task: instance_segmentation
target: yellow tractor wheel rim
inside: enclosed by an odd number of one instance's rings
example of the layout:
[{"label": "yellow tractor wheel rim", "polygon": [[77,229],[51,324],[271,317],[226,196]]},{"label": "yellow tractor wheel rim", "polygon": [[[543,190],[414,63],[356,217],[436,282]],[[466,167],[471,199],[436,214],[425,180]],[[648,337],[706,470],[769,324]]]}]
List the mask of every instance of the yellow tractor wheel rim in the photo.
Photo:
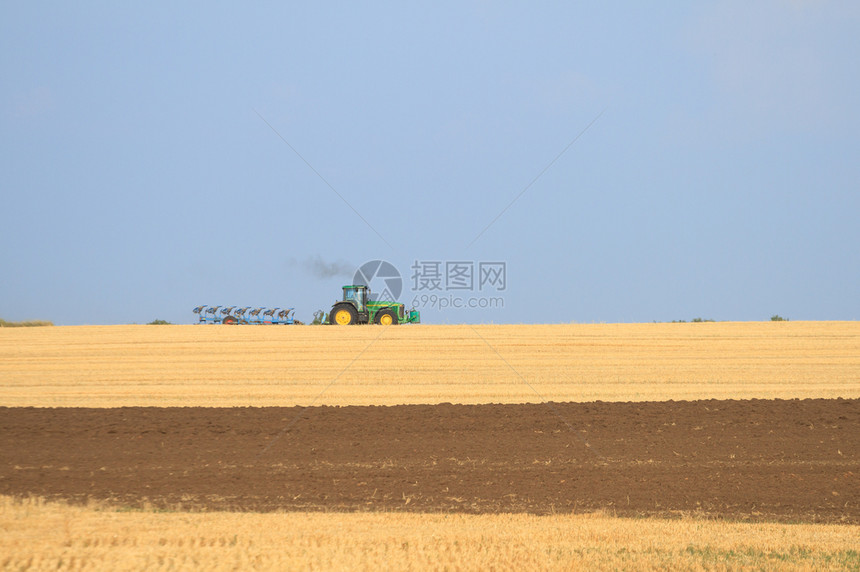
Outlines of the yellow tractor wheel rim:
[{"label": "yellow tractor wheel rim", "polygon": [[391,325],[393,322],[392,316],[390,314],[386,314],[380,317],[380,324],[383,325]]},{"label": "yellow tractor wheel rim", "polygon": [[335,315],[335,321],[340,325],[347,325],[351,323],[351,317],[350,313],[346,310],[338,310]]}]

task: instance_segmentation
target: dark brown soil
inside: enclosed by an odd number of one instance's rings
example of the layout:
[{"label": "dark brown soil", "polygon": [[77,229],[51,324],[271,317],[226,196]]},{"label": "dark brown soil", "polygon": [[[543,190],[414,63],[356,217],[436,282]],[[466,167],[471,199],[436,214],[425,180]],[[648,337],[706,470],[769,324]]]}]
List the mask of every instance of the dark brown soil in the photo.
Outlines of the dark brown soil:
[{"label": "dark brown soil", "polygon": [[0,494],[80,501],[96,499],[123,506],[202,510],[272,511],[277,510],[564,513],[603,510],[620,515],[668,515],[690,514],[731,519],[860,523],[860,400],[713,401],[686,402],[555,404],[521,405],[274,408],[176,408],[64,409],[0,408]]}]

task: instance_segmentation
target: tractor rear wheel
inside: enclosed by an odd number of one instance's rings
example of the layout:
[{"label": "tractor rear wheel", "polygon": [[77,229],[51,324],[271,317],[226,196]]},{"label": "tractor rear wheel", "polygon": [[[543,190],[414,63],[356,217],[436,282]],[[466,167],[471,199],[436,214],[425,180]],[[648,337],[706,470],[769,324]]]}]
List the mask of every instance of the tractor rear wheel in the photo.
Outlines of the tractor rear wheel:
[{"label": "tractor rear wheel", "polygon": [[340,305],[333,308],[330,314],[329,322],[333,325],[348,325],[356,323],[358,318],[356,310],[350,305]]},{"label": "tractor rear wheel", "polygon": [[392,325],[396,325],[399,323],[396,314],[391,310],[382,310],[375,315],[374,323],[387,326]]},{"label": "tractor rear wheel", "polygon": [[226,316],[222,321],[223,324],[228,325],[236,325],[238,322],[237,318],[236,318],[232,316]]}]

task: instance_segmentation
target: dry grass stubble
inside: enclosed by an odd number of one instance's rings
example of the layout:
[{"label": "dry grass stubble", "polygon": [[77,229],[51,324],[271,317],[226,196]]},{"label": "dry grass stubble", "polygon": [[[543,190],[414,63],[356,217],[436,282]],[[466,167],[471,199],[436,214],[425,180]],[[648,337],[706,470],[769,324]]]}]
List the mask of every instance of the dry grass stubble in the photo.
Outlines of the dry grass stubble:
[{"label": "dry grass stubble", "polygon": [[336,514],[316,513],[180,513],[122,512],[97,506],[84,507],[0,497],[0,566],[5,569],[210,569],[333,569],[348,570],[415,569],[516,570],[627,569],[680,570],[749,568],[778,570],[855,569],[860,565],[857,543],[860,527],[833,525],[748,524],[691,520],[621,519],[600,515],[561,515],[542,517],[523,515],[439,515],[367,513]]},{"label": "dry grass stubble", "polygon": [[382,405],[428,403],[514,403],[552,401],[626,401],[773,398],[860,398],[860,322],[767,322],[759,323],[617,324],[599,325],[525,325],[352,327],[314,326],[96,326],[0,329],[0,405],[55,407],[180,406],[286,406],[315,405]]}]

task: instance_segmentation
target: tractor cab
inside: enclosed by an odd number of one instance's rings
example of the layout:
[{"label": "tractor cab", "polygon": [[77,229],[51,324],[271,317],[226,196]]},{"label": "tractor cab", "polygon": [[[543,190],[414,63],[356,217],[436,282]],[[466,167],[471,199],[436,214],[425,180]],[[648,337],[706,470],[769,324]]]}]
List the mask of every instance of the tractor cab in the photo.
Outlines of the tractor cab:
[{"label": "tractor cab", "polygon": [[358,312],[367,312],[367,301],[370,291],[369,287],[365,285],[349,285],[347,286],[343,286],[343,302],[350,302],[354,304]]},{"label": "tractor cab", "polygon": [[335,303],[329,315],[329,324],[345,325],[359,323],[368,323],[371,317],[368,309],[369,288],[365,285],[347,285],[342,287],[343,291],[343,299]]}]

